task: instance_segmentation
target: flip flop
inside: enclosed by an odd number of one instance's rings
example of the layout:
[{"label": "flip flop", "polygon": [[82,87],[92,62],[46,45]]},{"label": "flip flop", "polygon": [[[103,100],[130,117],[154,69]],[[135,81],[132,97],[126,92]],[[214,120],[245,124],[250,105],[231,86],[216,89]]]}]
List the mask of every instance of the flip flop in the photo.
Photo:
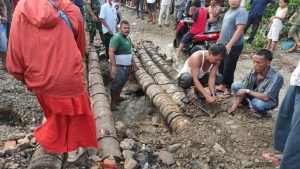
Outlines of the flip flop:
[{"label": "flip flop", "polygon": [[289,49],[285,52],[289,53],[292,53],[297,52],[297,49],[295,48],[293,49]]},{"label": "flip flop", "polygon": [[262,152],[262,157],[263,157],[268,161],[274,163],[276,165],[280,165],[281,159],[282,158],[274,156],[277,154],[264,152],[263,154]]},{"label": "flip flop", "polygon": [[231,97],[232,95],[232,93],[228,93],[227,94],[223,94],[223,95],[219,97],[222,99],[227,99]]},{"label": "flip flop", "polygon": [[268,119],[272,118],[272,115],[268,113],[264,114],[258,113],[259,112],[254,112],[253,111],[252,116],[258,119],[260,119],[264,118]]}]

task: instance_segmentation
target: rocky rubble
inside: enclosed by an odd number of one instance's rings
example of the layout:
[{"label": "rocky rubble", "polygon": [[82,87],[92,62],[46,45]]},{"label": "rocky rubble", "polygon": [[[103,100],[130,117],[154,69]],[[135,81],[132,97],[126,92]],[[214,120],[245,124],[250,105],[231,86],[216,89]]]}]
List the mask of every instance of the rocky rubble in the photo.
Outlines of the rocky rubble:
[{"label": "rocky rubble", "polygon": [[32,133],[26,134],[28,133],[20,132],[15,132],[11,134],[10,134],[7,139],[4,143],[3,147],[0,152],[0,158],[1,158],[0,162],[0,166],[2,165],[4,169],[11,169],[24,168],[28,165],[36,146],[36,142],[34,138],[33,137]]}]

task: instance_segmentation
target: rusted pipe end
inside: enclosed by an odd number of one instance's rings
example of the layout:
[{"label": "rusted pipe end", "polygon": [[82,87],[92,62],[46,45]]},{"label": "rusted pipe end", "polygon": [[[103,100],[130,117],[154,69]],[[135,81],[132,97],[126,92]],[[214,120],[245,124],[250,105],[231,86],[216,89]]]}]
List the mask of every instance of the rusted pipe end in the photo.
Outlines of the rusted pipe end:
[{"label": "rusted pipe end", "polygon": [[187,128],[190,123],[190,121],[185,118],[181,116],[177,116],[177,117],[173,119],[170,125],[172,129],[172,132],[174,132],[178,134],[182,132],[185,128]]}]

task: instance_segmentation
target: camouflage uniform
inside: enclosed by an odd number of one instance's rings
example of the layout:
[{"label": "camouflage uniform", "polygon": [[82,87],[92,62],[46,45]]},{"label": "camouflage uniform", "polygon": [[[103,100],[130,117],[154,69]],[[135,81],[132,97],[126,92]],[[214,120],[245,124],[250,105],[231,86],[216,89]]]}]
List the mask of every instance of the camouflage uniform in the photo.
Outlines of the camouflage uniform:
[{"label": "camouflage uniform", "polygon": [[[89,38],[91,43],[92,43],[96,34],[97,29],[98,30],[102,40],[102,34],[103,36],[101,24],[100,22],[94,22],[91,15],[89,13],[85,5],[84,10],[86,22],[86,31],[89,32]],[[89,3],[91,7],[91,8],[94,13],[98,18],[99,19],[100,10],[101,8],[100,4],[98,0],[87,0],[87,3]]]}]

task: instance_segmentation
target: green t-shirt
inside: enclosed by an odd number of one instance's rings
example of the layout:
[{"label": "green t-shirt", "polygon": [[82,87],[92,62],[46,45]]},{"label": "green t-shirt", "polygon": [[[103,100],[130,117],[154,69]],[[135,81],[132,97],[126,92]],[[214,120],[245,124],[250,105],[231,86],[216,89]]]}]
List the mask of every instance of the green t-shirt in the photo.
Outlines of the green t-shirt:
[{"label": "green t-shirt", "polygon": [[130,54],[132,53],[131,48],[131,39],[127,36],[122,35],[121,33],[118,33],[114,35],[110,40],[109,47],[112,48],[116,49],[116,50],[115,54],[117,55],[126,54]]}]

